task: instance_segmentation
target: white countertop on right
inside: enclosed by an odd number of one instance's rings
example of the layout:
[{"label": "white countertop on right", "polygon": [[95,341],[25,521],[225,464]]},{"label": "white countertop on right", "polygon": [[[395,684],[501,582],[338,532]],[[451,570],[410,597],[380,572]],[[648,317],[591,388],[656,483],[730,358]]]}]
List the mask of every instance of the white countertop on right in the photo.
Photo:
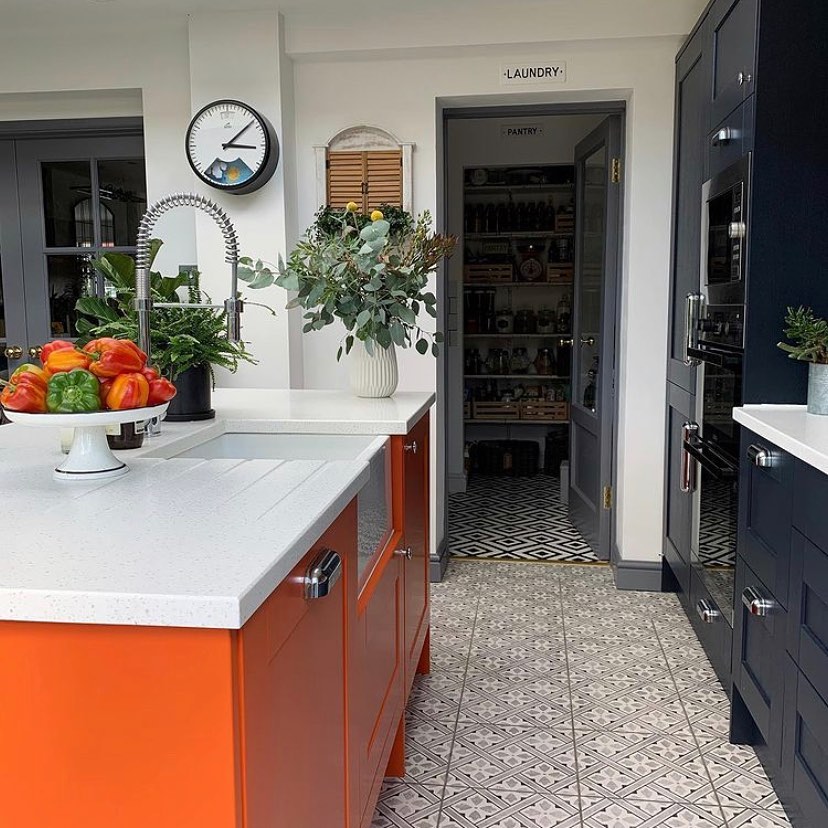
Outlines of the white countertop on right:
[{"label": "white countertop on right", "polygon": [[748,405],[733,409],[734,420],[744,427],[773,443],[781,449],[798,458],[822,472],[828,475],[828,416],[809,414],[805,405]]}]

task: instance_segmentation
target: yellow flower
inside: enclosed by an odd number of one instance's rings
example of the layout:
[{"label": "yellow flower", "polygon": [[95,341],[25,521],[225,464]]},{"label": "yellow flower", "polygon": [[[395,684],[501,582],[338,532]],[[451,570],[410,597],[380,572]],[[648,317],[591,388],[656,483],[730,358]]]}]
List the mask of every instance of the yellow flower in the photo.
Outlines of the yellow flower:
[{"label": "yellow flower", "polygon": [[230,166],[226,172],[226,177],[228,181],[236,181],[240,176],[240,170],[234,166]]},{"label": "yellow flower", "polygon": [[355,212],[358,210],[358,206],[356,202],[351,201],[347,203],[346,207],[346,211],[349,212]]},{"label": "yellow flower", "polygon": [[371,220],[375,222],[384,219],[383,213],[379,210],[374,210],[370,215]]}]

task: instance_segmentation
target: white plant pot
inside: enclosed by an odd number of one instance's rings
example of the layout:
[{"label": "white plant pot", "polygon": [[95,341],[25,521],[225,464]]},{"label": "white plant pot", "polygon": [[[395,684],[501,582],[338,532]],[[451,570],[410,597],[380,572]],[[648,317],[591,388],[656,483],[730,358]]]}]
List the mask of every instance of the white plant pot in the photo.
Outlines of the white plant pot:
[{"label": "white plant pot", "polygon": [[809,366],[809,373],[807,403],[807,409],[808,413],[820,415],[828,415],[828,364],[823,364],[811,363]]},{"label": "white plant pot", "polygon": [[386,349],[374,342],[370,355],[362,341],[356,340],[349,355],[350,387],[355,396],[367,398],[381,398],[393,396],[398,384],[398,371],[395,347],[393,343]]}]

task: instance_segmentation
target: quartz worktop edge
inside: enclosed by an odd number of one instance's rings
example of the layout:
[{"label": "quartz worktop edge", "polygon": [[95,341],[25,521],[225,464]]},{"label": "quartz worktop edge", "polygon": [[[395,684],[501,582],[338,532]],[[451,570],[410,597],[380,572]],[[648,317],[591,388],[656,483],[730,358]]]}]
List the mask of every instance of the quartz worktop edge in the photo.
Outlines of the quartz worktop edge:
[{"label": "quartz worktop edge", "polygon": [[828,417],[808,414],[805,406],[797,405],[747,405],[733,410],[734,420],[742,426],[823,473],[828,475]]}]

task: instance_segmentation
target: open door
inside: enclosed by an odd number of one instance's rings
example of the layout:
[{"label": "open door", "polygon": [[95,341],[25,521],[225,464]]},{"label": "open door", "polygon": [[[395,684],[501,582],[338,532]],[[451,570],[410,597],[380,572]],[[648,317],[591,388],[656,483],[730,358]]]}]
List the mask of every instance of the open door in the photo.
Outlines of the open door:
[{"label": "open door", "polygon": [[570,483],[569,504],[570,518],[600,559],[609,560],[611,542],[612,476],[616,294],[618,278],[621,202],[620,169],[621,147],[621,116],[610,116],[576,147],[576,231],[573,306],[573,350],[570,446]]}]

